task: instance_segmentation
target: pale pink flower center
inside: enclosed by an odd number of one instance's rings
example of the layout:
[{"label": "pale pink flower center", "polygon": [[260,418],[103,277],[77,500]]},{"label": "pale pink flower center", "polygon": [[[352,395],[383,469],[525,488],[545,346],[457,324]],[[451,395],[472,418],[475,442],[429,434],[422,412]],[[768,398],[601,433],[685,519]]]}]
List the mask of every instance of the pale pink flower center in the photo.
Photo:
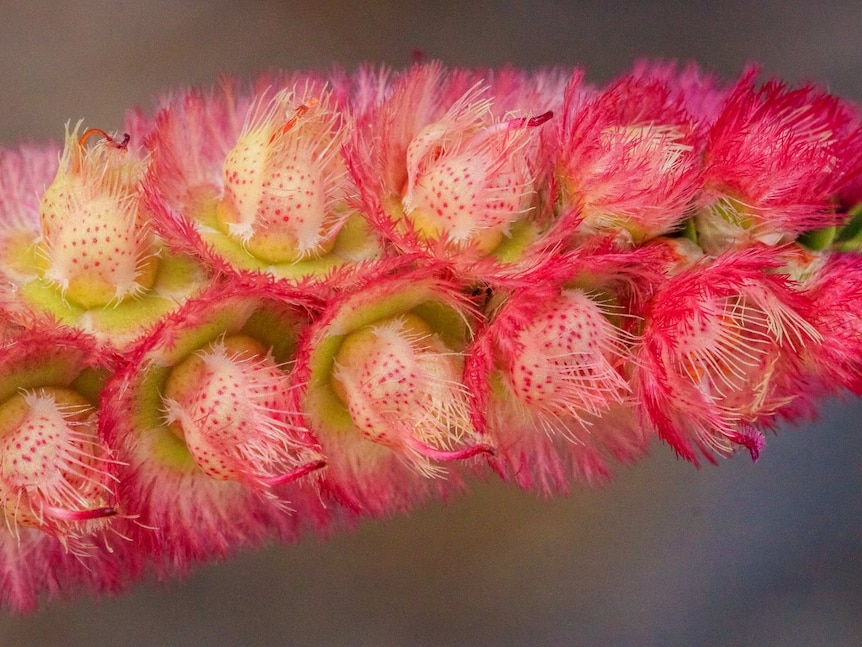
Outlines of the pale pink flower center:
[{"label": "pale pink flower center", "polygon": [[105,471],[107,456],[100,448],[96,435],[96,413],[93,406],[73,391],[59,387],[17,394],[0,405],[0,501],[8,523],[34,527],[56,526],[57,521],[69,521],[113,514],[104,505],[111,496],[111,479]]},{"label": "pale pink flower center", "polygon": [[402,192],[401,209],[417,231],[426,238],[433,240],[443,239],[458,245],[475,244],[482,251],[491,252],[507,233],[512,223],[526,215],[530,209],[533,176],[529,164],[529,139],[537,131],[523,120],[513,120],[509,122],[487,123],[488,101],[478,100],[469,92],[441,119],[424,127],[410,142],[407,152],[407,180]]},{"label": "pale pink flower center", "polygon": [[344,218],[342,194],[346,171],[338,153],[344,129],[335,127],[336,115],[313,99],[291,109],[292,94],[278,94],[263,115],[253,114],[234,147],[228,154],[223,165],[224,197],[218,208],[218,217],[227,234],[241,243],[254,255],[271,262],[283,262],[328,253]]},{"label": "pale pink flower center", "polygon": [[89,148],[85,148],[87,133],[79,143],[76,132],[67,133],[66,146],[56,177],[45,193],[40,204],[41,237],[37,260],[46,280],[58,287],[65,296],[86,307],[102,306],[135,295],[152,286],[155,277],[156,261],[149,234],[142,215],[138,182],[144,170],[145,162],[132,159],[125,146],[106,137]]},{"label": "pale pink flower center", "polygon": [[201,470],[215,480],[248,480],[265,485],[296,468],[303,461],[301,444],[295,440],[297,431],[290,423],[285,403],[288,386],[286,375],[258,342],[241,334],[226,338],[187,358],[172,370],[163,398],[168,426],[182,439]]},{"label": "pale pink flower center", "polygon": [[437,239],[447,237],[453,242],[466,243],[472,236],[491,238],[495,243],[511,223],[526,212],[524,178],[519,179],[511,164],[501,164],[496,168],[488,168],[493,163],[480,153],[466,153],[433,160],[417,177],[411,194],[404,199],[405,213],[417,229],[430,238]]},{"label": "pale pink flower center", "polygon": [[461,381],[462,357],[448,348],[438,335],[432,332],[425,322],[414,315],[405,314],[353,332],[344,341],[336,357],[336,367],[333,373],[333,388],[345,403],[354,423],[366,438],[380,444],[413,451],[418,468],[423,471],[433,470],[424,458],[435,450],[448,451],[474,434],[470,421],[465,389]]},{"label": "pale pink flower center", "polygon": [[509,366],[507,378],[515,394],[527,407],[570,420],[580,420],[589,415],[597,416],[614,403],[621,403],[627,396],[631,387],[617,369],[626,358],[625,334],[610,322],[600,306],[580,290],[565,290],[557,300],[545,307],[517,338],[521,349],[517,357],[503,358]]}]

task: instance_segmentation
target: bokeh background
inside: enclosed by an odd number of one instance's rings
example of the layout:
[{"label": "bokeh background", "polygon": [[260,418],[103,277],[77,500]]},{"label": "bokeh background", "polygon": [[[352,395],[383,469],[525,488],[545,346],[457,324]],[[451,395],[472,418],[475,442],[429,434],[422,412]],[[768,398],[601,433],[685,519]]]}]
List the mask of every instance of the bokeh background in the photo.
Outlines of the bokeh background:
[{"label": "bokeh background", "polygon": [[[546,645],[859,646],[862,639],[862,406],[853,400],[824,403],[821,421],[781,431],[754,466],[745,455],[699,470],[676,460],[668,448],[657,444],[650,458],[600,490],[577,490],[568,498],[546,501],[495,482],[473,484],[470,494],[446,505],[429,505],[408,517],[369,523],[337,537],[242,554],[226,563],[200,567],[184,582],[142,583],[121,597],[50,604],[31,616],[16,617],[0,610],[0,646],[337,645]],[[451,65],[584,66],[594,81],[608,80],[641,56],[694,60],[730,78],[752,60],[790,81],[815,80],[846,97],[862,101],[862,3],[839,0],[689,3],[669,0],[570,2],[557,1],[453,3],[407,0],[335,3],[325,0],[294,2],[17,2],[0,0],[0,145],[61,137],[67,119],[113,131],[129,106],[148,108],[159,91],[182,84],[211,84],[224,72],[246,75],[269,67],[328,68],[333,62],[349,69],[366,60],[405,66],[416,48]]]}]

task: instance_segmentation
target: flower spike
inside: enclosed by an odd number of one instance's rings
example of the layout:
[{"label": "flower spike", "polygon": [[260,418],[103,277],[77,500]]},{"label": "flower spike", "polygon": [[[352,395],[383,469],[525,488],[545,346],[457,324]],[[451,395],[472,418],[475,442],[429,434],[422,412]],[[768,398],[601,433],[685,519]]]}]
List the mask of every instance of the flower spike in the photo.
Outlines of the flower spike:
[{"label": "flower spike", "polygon": [[355,73],[267,73],[247,84],[225,77],[215,89],[182,89],[162,99],[155,115],[131,111],[119,132],[68,125],[64,143],[0,150],[0,605],[30,610],[40,598],[82,589],[115,590],[149,571],[162,578],[249,546],[342,527],[459,493],[473,476],[496,477],[547,496],[607,480],[618,467],[641,459],[656,435],[694,464],[743,449],[756,459],[777,422],[811,416],[821,397],[862,388],[862,110],[811,85],[757,84],[753,67],[728,83],[691,64],[642,61],[607,85],[590,85],[583,70],[452,69],[420,58],[406,71],[365,66]]}]

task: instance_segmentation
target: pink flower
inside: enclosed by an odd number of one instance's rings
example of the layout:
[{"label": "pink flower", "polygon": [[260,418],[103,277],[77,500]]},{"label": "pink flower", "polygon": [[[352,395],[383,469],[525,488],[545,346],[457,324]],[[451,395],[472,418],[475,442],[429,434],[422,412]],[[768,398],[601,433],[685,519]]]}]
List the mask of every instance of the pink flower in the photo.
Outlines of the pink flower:
[{"label": "pink flower", "polygon": [[594,484],[610,477],[609,457],[629,463],[644,452],[652,431],[638,423],[630,380],[640,318],[629,313],[640,305],[668,261],[662,249],[619,253],[606,246],[572,255],[540,269],[501,292],[489,304],[494,317],[471,347],[465,378],[474,397],[476,426],[485,430],[497,450],[491,463],[504,478],[513,480],[523,487],[539,489],[548,494],[567,489],[572,478]]},{"label": "pink flower", "polygon": [[398,80],[391,94],[378,105],[358,106],[358,126],[349,154],[351,169],[358,180],[369,217],[403,253],[417,252],[454,262],[463,267],[481,256],[501,253],[511,245],[522,245],[519,239],[537,209],[538,141],[539,128],[553,115],[546,110],[540,114],[495,114],[491,94],[478,77],[464,73],[446,74],[440,65],[416,66]]},{"label": "pink flower", "polygon": [[[98,404],[98,383],[105,378],[100,373],[108,368],[110,358],[98,352],[92,340],[72,332],[54,331],[42,324],[36,324],[29,330],[10,337],[4,342],[0,370],[4,377],[0,393],[0,495],[7,526],[14,533],[19,526],[37,528],[55,537],[72,550],[85,550],[87,536],[94,530],[85,522],[115,515],[114,461],[97,430]],[[77,379],[97,382],[84,388],[72,386]]]},{"label": "pink flower", "polygon": [[753,248],[723,255],[709,262],[705,260],[671,278],[651,300],[646,316],[641,353],[637,360],[637,393],[645,418],[680,455],[697,463],[696,447],[712,460],[708,451],[729,455],[737,444],[747,447],[755,459],[763,443],[757,429],[803,394],[801,378],[801,354],[819,346],[821,337],[814,325],[814,305],[774,271],[782,259],[767,248]]},{"label": "pink flower", "polygon": [[356,291],[332,303],[311,328],[300,351],[299,402],[313,433],[319,440],[328,461],[323,487],[348,507],[376,515],[405,508],[430,493],[442,494],[458,485],[458,479],[448,473],[442,464],[492,451],[471,423],[468,394],[462,380],[464,353],[476,316],[456,284],[436,277],[431,268],[406,273],[403,267],[401,276],[387,276],[388,272],[369,277]]},{"label": "pink flower", "polygon": [[568,88],[560,128],[556,167],[557,181],[560,186],[560,207],[566,223],[571,222],[576,240],[583,241],[596,234],[612,234],[629,244],[637,244],[675,230],[689,214],[702,183],[700,162],[702,132],[667,85],[659,81],[626,77],[599,94],[583,92],[581,76],[575,75]]},{"label": "pink flower", "polygon": [[126,557],[120,537],[112,534],[112,518],[124,508],[117,495],[117,460],[98,428],[100,390],[112,359],[100,350],[93,339],[72,331],[58,329],[41,322],[31,322],[31,330],[8,332],[0,348],[0,511],[4,517],[0,534],[0,599],[19,609],[33,608],[40,593],[58,594],[65,587],[114,588],[126,566],[120,559]]},{"label": "pink flower", "polygon": [[[309,300],[286,286],[263,276],[238,279],[211,288],[170,316],[130,350],[128,362],[108,386],[103,407],[103,425],[113,446],[120,448],[129,467],[122,472],[121,490],[131,512],[139,515],[138,527],[128,530],[136,542],[182,569],[189,561],[221,555],[246,543],[255,543],[273,535],[290,538],[299,523],[324,523],[313,489],[296,482],[326,464],[315,441],[290,408],[291,372],[297,338],[308,321]],[[297,518],[288,513],[291,508],[303,513]]]},{"label": "pink flower", "polygon": [[342,265],[375,257],[380,249],[352,202],[355,193],[340,151],[352,124],[340,97],[315,77],[298,75],[293,78],[260,79],[253,92],[239,90],[236,83],[225,81],[220,92],[203,93],[194,90],[167,102],[157,120],[149,145],[155,151],[147,179],[147,197],[160,231],[175,248],[202,256],[212,267],[222,271],[256,270],[298,279],[324,275]]},{"label": "pink flower", "polygon": [[142,124],[130,117],[130,125],[135,126],[136,145],[130,148],[130,134],[118,141],[96,128],[79,134],[80,124],[72,131],[67,130],[64,149],[58,165],[56,149],[5,151],[0,166],[0,197],[6,216],[0,222],[0,273],[8,280],[0,288],[0,296],[11,318],[25,323],[33,316],[49,315],[60,321],[86,331],[118,348],[126,345],[197,289],[205,279],[193,259],[166,254],[152,231],[148,214],[142,206],[140,180],[146,166],[145,152],[140,149]]},{"label": "pink flower", "polygon": [[759,242],[772,245],[789,242],[806,231],[838,224],[843,218],[833,209],[832,198],[852,174],[858,172],[862,147],[858,117],[845,103],[812,86],[791,90],[778,81],[770,81],[758,90],[754,85],[756,69],[744,75],[728,99],[721,114],[711,128],[705,155],[705,205],[697,215],[698,241],[708,251],[714,253]]}]

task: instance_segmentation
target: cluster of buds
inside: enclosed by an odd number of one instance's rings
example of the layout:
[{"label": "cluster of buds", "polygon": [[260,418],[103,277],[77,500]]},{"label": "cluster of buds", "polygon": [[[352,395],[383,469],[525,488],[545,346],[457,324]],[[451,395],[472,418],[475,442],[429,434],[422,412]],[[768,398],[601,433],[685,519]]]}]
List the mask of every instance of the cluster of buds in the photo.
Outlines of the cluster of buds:
[{"label": "cluster of buds", "polygon": [[727,84],[696,68],[645,62],[602,88],[586,82],[582,71],[454,70],[432,62],[402,72],[365,68],[353,74],[270,74],[247,85],[227,78],[216,88],[180,90],[165,96],[153,114],[131,113],[119,134],[69,125],[62,147],[27,145],[0,153],[0,604],[32,609],[43,595],[117,589],[149,572],[165,578],[244,547],[347,526],[359,518],[383,516],[462,491],[472,476],[492,475],[547,496],[608,479],[616,466],[638,460],[659,439],[693,464],[744,450],[756,459],[775,424],[811,414],[818,398],[845,390],[862,393],[862,163],[862,111],[816,87],[757,81],[756,69]]}]

